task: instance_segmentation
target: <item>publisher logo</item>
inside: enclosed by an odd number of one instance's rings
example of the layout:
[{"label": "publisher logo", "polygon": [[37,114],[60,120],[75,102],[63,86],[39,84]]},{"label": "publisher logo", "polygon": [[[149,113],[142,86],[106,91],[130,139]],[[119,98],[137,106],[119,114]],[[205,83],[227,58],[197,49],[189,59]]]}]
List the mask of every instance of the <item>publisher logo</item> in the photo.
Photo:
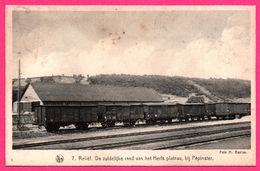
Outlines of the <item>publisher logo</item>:
[{"label": "publisher logo", "polygon": [[60,154],[56,156],[56,160],[58,163],[62,163],[64,160],[64,159],[63,155]]}]

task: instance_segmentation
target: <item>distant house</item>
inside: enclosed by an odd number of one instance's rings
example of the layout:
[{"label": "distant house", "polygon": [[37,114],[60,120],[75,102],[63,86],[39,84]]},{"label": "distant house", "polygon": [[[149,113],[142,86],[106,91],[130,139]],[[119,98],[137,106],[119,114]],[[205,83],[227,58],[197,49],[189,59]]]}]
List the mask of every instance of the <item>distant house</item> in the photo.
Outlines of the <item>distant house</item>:
[{"label": "distant house", "polygon": [[21,103],[25,106],[29,106],[29,108],[23,110],[33,111],[33,105],[40,105],[63,106],[63,105],[70,106],[81,106],[95,104],[114,104],[118,103],[123,104],[135,103],[156,102],[163,102],[162,97],[155,90],[147,88],[141,87],[121,87],[98,85],[93,85],[71,84],[43,83],[39,82],[35,82],[30,84],[23,95],[21,99]]}]

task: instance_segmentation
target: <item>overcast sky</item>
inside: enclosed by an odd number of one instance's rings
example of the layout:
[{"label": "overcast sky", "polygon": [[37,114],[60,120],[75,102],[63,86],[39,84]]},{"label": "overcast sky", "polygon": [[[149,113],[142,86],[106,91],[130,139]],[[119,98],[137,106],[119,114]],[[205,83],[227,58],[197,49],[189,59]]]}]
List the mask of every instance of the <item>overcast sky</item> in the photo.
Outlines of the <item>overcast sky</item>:
[{"label": "overcast sky", "polygon": [[141,75],[146,74],[153,74],[174,76],[175,75],[182,76],[208,78],[212,77],[219,78],[235,78],[250,79],[250,75],[252,71],[250,57],[250,31],[250,11],[176,11],[171,11],[63,11],[13,11],[13,77],[17,77],[17,59],[21,57],[23,77],[43,76],[64,74],[66,75],[79,74],[88,75],[120,73]]}]

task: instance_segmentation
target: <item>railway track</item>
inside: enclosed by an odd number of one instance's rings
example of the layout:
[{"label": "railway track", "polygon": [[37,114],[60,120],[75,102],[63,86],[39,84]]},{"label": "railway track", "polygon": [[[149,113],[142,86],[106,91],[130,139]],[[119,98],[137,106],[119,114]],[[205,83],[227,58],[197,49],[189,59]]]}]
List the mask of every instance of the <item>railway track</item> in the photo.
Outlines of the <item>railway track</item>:
[{"label": "railway track", "polygon": [[[90,127],[85,130],[79,130],[75,128],[69,128],[71,129],[64,128],[66,129],[61,128],[59,131],[55,132],[55,134],[59,134],[61,135],[66,134],[77,133],[94,132],[106,130],[121,129],[127,129],[144,128],[149,127],[152,125],[142,124],[136,124],[135,126],[129,127],[122,125],[118,125],[111,127],[103,128],[105,127],[99,126]],[[180,122],[178,121],[174,121],[170,123],[164,123],[166,122],[159,123],[161,122],[156,123],[156,125],[161,126],[169,126],[174,124],[175,125],[186,125],[191,123],[190,121],[184,121]],[[192,123],[197,123],[200,122],[200,123],[207,122],[213,122],[220,121],[216,119],[212,119],[210,120],[206,119],[204,120],[193,120]]]},{"label": "railway track", "polygon": [[[188,137],[191,138],[201,136],[205,136],[209,135],[222,133],[224,131],[232,131],[232,133],[238,133],[237,128],[234,129],[228,129],[216,131],[203,132],[197,133],[186,134],[174,136],[164,137],[155,138],[151,138],[140,140],[131,141],[125,142],[121,142],[110,144],[111,143],[106,144],[96,145],[83,147],[71,148],[71,150],[74,149],[85,149],[96,150],[113,149],[117,149],[123,147],[127,147],[136,145],[159,142],[163,142],[167,141],[174,140],[184,139]],[[248,135],[248,131],[243,131],[249,129],[249,127],[241,127],[243,128],[239,128],[239,135],[233,136],[232,134],[232,138],[233,137],[242,136]],[[177,147],[181,146],[195,144],[193,143],[187,142],[189,143],[174,145],[175,146],[170,146],[159,148],[155,148],[158,149],[164,149]],[[216,138],[210,140],[212,141],[214,141],[231,137],[230,134],[228,137]],[[205,140],[197,142],[194,143],[199,143],[208,142],[209,140],[205,141]]]},{"label": "railway track", "polygon": [[17,144],[13,145],[13,149],[67,149],[71,150],[82,149],[94,150],[111,149],[152,149],[156,150],[163,149],[177,149],[184,146],[193,145],[197,143],[202,143],[238,137],[243,136],[250,136],[250,122],[244,122],[242,123],[220,124],[216,125],[206,126],[201,126],[189,128],[171,129],[165,130],[161,130],[145,132],[140,132],[125,134],[117,134],[105,136],[90,137],[82,138],[71,139],[50,141],[46,142],[35,143],[21,144]]}]

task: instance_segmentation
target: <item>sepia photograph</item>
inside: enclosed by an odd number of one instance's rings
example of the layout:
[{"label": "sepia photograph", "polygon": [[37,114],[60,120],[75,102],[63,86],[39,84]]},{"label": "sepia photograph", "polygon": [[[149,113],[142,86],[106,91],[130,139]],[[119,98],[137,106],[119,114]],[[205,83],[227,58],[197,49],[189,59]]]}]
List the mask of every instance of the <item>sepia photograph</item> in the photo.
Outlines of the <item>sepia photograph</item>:
[{"label": "sepia photograph", "polygon": [[106,6],[7,6],[6,13],[6,136],[7,163],[11,165],[55,165],[59,164],[70,165],[139,165],[143,166],[162,165],[255,165],[255,41],[255,6]]}]

